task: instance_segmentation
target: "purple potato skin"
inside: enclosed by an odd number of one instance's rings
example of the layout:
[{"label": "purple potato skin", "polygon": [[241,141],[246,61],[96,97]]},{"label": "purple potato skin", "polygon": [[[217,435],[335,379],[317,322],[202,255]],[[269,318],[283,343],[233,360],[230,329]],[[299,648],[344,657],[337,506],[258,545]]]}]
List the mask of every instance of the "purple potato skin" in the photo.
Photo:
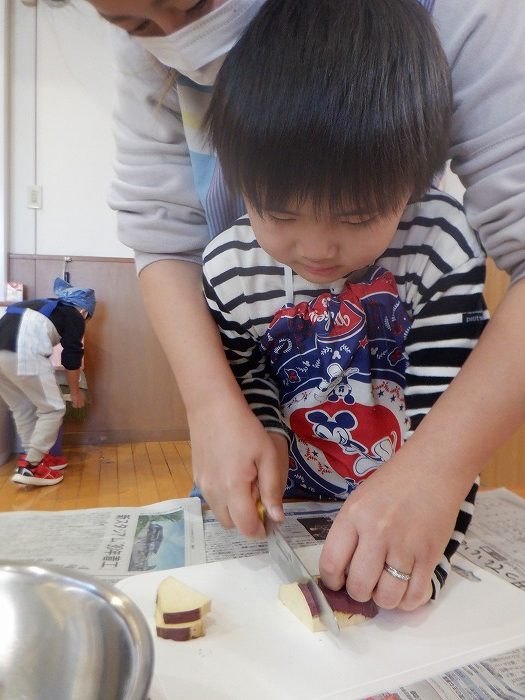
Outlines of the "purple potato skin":
[{"label": "purple potato skin", "polygon": [[298,585],[308,605],[312,618],[318,617],[320,612],[314,599],[309,589],[307,584],[298,583]]},{"label": "purple potato skin", "polygon": [[197,608],[198,609],[176,612],[170,612],[162,613],[163,617],[164,624],[176,624],[196,621],[200,619],[202,615],[200,614],[202,613],[201,609]]},{"label": "purple potato skin", "polygon": [[175,641],[188,641],[191,637],[191,633],[190,628],[168,628],[156,627],[157,636],[164,639],[169,639]]},{"label": "purple potato skin", "polygon": [[359,602],[350,597],[344,587],[337,591],[334,591],[326,587],[319,578],[317,581],[319,587],[325,596],[330,606],[335,612],[339,612],[351,615],[362,615],[368,618],[375,617],[378,613],[378,607],[372,599],[365,602]]}]

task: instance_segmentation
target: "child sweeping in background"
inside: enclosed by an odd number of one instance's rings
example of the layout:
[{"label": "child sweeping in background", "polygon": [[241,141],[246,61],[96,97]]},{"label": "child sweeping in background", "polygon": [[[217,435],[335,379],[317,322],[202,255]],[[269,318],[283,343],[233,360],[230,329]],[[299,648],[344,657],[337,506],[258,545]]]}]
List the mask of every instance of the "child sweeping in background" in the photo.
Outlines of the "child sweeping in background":
[{"label": "child sweeping in background", "polygon": [[56,441],[66,408],[63,396],[57,383],[51,357],[53,346],[61,343],[63,348],[61,358],[69,386],[72,406],[78,410],[85,405],[85,397],[79,385],[80,371],[83,355],[83,339],[86,321],[93,316],[96,303],[94,289],[73,286],[58,277],[54,285],[55,298],[24,301],[9,306],[0,321],[0,395],[11,410],[23,451],[12,479],[15,483],[44,486],[58,484],[63,478],[62,470],[68,463],[49,455],[49,451]]}]

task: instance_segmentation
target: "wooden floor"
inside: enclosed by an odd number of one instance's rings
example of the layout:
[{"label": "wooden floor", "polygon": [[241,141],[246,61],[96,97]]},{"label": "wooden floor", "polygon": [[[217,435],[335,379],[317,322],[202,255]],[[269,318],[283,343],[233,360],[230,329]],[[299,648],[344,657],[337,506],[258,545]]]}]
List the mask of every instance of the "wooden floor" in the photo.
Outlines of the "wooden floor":
[{"label": "wooden floor", "polygon": [[66,449],[64,453],[70,463],[64,471],[64,480],[58,485],[47,487],[35,487],[16,484],[9,481],[17,463],[15,457],[0,468],[0,511],[33,510],[62,510],[101,507],[145,505],[169,499],[186,497],[192,488],[191,465],[191,448],[189,442],[150,442],[142,443],[96,446],[85,446]]},{"label": "wooden floor", "polygon": [[[191,466],[191,447],[189,441],[179,442],[168,441],[97,446],[85,446],[66,449],[65,453],[70,465],[65,469],[63,482],[52,487],[34,487],[14,484],[9,480],[16,464],[15,457],[0,468],[0,511],[35,510],[63,510],[102,507],[146,505],[174,498],[182,498],[188,495],[192,487]],[[483,484],[488,487],[505,486],[525,498],[525,485],[504,481]]]}]

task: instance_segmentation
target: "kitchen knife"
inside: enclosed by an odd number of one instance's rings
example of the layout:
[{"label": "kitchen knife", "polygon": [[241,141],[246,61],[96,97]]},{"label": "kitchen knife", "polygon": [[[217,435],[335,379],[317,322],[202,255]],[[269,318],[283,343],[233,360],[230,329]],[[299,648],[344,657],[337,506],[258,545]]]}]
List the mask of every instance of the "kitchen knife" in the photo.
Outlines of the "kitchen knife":
[{"label": "kitchen knife", "polygon": [[306,584],[314,600],[319,613],[319,617],[324,626],[334,634],[339,635],[340,629],[336,618],[325,596],[296,553],[288,543],[277,523],[268,517],[264,509],[258,506],[261,519],[264,525],[267,536],[269,554],[270,558],[284,577],[287,582]]}]

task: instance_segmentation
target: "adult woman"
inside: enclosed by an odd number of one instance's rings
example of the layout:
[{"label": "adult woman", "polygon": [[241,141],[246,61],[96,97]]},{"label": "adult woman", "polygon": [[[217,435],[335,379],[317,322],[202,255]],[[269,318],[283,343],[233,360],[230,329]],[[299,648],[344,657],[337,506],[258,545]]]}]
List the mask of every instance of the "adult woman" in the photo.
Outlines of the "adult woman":
[{"label": "adult woman", "polygon": [[[425,582],[444,547],[460,504],[478,472],[495,448],[525,419],[525,379],[519,351],[525,343],[525,324],[519,322],[525,302],[525,48],[522,39],[525,22],[525,6],[520,0],[463,2],[428,0],[422,3],[432,12],[452,70],[454,103],[451,155],[453,167],[467,188],[465,202],[471,225],[478,230],[488,253],[511,274],[514,283],[467,363],[407,444],[346,503],[346,520],[335,520],[320,561],[324,582],[336,589],[347,579],[347,589],[361,601],[373,595],[380,606],[413,609],[426,598]],[[147,0],[92,0],[102,16],[132,34],[119,36],[119,105],[116,112],[117,176],[112,192],[112,205],[120,211],[120,238],[136,250],[140,282],[149,315],[171,363],[185,401],[191,433],[195,477],[220,520],[248,535],[262,534],[254,504],[254,480],[268,509],[279,517],[280,497],[274,466],[283,457],[250,412],[227,365],[216,330],[201,298],[199,256],[207,240],[242,211],[240,204],[226,200],[219,173],[198,126],[222,58],[263,0],[169,0],[163,3]],[[386,557],[391,565],[413,575],[409,583],[381,574]],[[182,73],[176,88],[163,91],[168,73],[161,63]],[[216,492],[215,481],[231,484],[231,490]],[[239,474],[245,486],[239,493]]]}]

